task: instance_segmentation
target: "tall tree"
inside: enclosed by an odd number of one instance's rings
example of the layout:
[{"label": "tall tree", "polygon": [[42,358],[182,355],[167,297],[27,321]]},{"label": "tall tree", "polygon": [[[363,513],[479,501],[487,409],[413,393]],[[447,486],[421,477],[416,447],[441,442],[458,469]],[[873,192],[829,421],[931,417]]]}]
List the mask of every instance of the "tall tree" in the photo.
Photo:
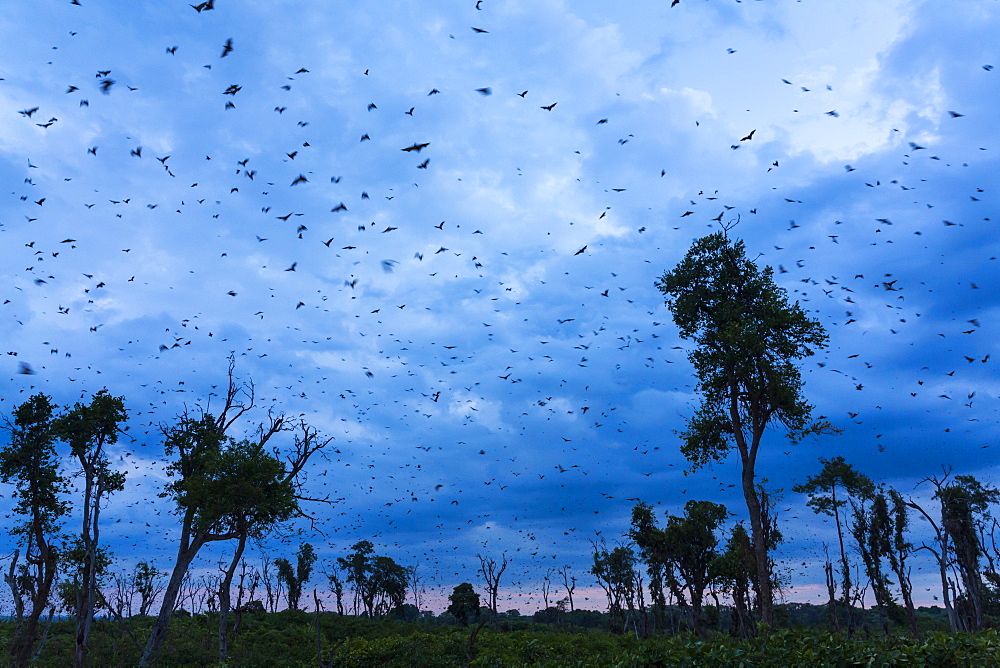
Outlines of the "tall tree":
[{"label": "tall tree", "polygon": [[[253,385],[238,385],[233,376],[233,362],[230,358],[228,391],[218,418],[202,410],[199,414],[182,413],[175,425],[164,427],[164,450],[173,460],[166,468],[172,479],[163,495],[173,499],[181,522],[180,540],[173,570],[163,595],[159,613],[150,632],[140,663],[147,666],[154,661],[163,640],[189,566],[202,547],[210,542],[259,538],[294,516],[303,515],[298,503],[306,498],[301,495],[299,476],[309,459],[333,439],[321,439],[316,432],[302,423],[300,427],[304,436],[295,438],[293,448],[284,462],[264,447],[275,434],[291,429],[283,415],[268,415],[267,421],[259,425],[252,440],[237,441],[226,434],[235,422],[254,406]],[[231,584],[231,569],[226,574]]]},{"label": "tall tree", "polygon": [[908,507],[905,500],[897,490],[890,488],[887,493],[890,504],[887,504],[888,517],[884,521],[887,543],[886,555],[889,561],[892,572],[895,574],[913,635],[919,638],[920,632],[912,596],[912,587],[910,575],[911,569],[907,561],[914,547],[907,538],[909,523]]},{"label": "tall tree", "polygon": [[93,396],[89,404],[78,403],[55,421],[54,428],[58,437],[69,444],[72,457],[77,461],[83,484],[82,522],[79,545],[83,553],[76,585],[74,615],[76,619],[76,640],[74,666],[84,666],[90,633],[93,623],[96,600],[101,596],[98,588],[100,527],[99,522],[102,505],[107,495],[124,489],[125,474],[112,470],[105,448],[116,444],[123,425],[127,418],[123,397],[114,397],[105,388]]},{"label": "tall tree", "polygon": [[55,447],[56,436],[53,426],[55,406],[47,395],[37,394],[13,409],[13,420],[5,419],[5,426],[10,435],[8,444],[0,450],[0,481],[14,485],[17,499],[13,512],[26,518],[9,531],[17,537],[24,552],[24,563],[18,564],[19,552],[15,552],[6,580],[11,589],[15,613],[15,627],[9,647],[11,658],[16,665],[27,666],[32,659],[39,641],[39,620],[49,603],[59,563],[59,548],[55,542],[63,518],[69,510],[69,504],[60,497],[66,491],[66,482],[59,470],[59,462]]},{"label": "tall tree", "polygon": [[988,517],[989,506],[1000,501],[1000,490],[982,483],[972,476],[958,475],[951,483],[938,488],[935,497],[941,502],[941,522],[944,529],[950,536],[957,568],[965,592],[959,612],[964,613],[966,627],[971,631],[983,629],[985,592],[981,570],[981,561],[983,553],[979,529],[983,519]]},{"label": "tall tree", "polygon": [[769,425],[780,425],[793,443],[810,433],[831,432],[830,423],[812,420],[812,406],[803,399],[801,374],[794,362],[827,345],[827,336],[820,322],[810,319],[798,303],[789,303],[786,292],[774,283],[771,267],[760,268],[746,256],[743,242],[730,240],[725,230],[696,240],[682,261],[655,283],[663,295],[683,338],[694,340],[696,346],[688,355],[696,371],[701,402],[682,434],[681,450],[694,469],[725,458],[735,445],[742,466],[741,485],[750,520],[762,619],[769,627],[774,624],[772,578],[761,500],[758,494],[756,466],[762,438]]},{"label": "tall tree", "polygon": [[[857,501],[874,493],[874,484],[870,478],[859,472],[840,455],[831,459],[819,458],[823,468],[819,473],[808,478],[806,482],[793,487],[793,491],[809,495],[807,504],[815,513],[832,516],[835,520],[841,560],[842,601],[847,617],[847,627],[849,634],[852,629],[852,617],[851,612],[852,591],[851,568],[845,547],[841,510],[851,499]],[[873,587],[878,588],[878,584],[873,582]],[[863,515],[860,520],[866,521]]]},{"label": "tall tree", "polygon": [[850,531],[855,540],[875,601],[880,622],[886,635],[889,633],[889,616],[896,607],[890,588],[891,583],[885,568],[891,534],[891,528],[887,523],[890,518],[886,496],[875,490],[851,499],[852,513]]},{"label": "tall tree", "polygon": [[369,580],[371,568],[370,562],[374,556],[374,546],[370,541],[362,540],[351,547],[353,551],[345,557],[338,557],[337,562],[346,574],[345,580],[353,585],[353,612],[356,616],[363,613],[371,616],[370,601],[375,596],[368,594],[371,587]]},{"label": "tall tree", "polygon": [[372,562],[371,582],[374,595],[371,604],[372,616],[379,617],[392,613],[401,614],[404,606],[409,578],[409,572],[407,568],[397,563],[390,556],[376,555]]},{"label": "tall tree", "polygon": [[328,578],[332,592],[334,593],[337,607],[337,614],[343,617],[344,613],[343,599],[344,589],[344,581],[338,568],[334,565],[326,574]]}]

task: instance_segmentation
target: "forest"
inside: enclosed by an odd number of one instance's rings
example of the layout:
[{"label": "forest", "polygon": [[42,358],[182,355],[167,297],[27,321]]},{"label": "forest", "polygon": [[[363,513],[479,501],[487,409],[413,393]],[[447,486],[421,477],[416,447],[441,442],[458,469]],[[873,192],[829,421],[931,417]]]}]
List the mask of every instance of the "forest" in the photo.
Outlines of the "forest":
[{"label": "forest", "polygon": [[[820,459],[821,467],[794,489],[817,515],[833,518],[837,541],[826,553],[826,606],[781,602],[791,572],[773,558],[778,545],[795,538],[781,533],[773,495],[754,467],[765,430],[778,428],[793,442],[809,434],[837,434],[837,427],[811,414],[796,362],[826,344],[826,332],[773,282],[771,267],[758,267],[728,230],[696,240],[684,260],[657,282],[682,336],[696,343],[690,354],[702,400],[679,439],[692,473],[737,451],[749,523],[730,523],[726,507],[710,500],[689,500],[680,514],[658,518],[653,506],[638,500],[618,539],[590,541],[592,561],[588,570],[540,566],[542,609],[530,615],[500,608],[509,554],[478,554],[480,582],[455,584],[446,611],[436,615],[424,606],[419,564],[400,565],[368,539],[356,542],[347,553],[323,564],[309,541],[283,557],[255,562],[246,557],[248,546],[279,533],[296,521],[308,523],[327,499],[310,497],[303,473],[333,441],[304,420],[272,411],[251,430],[240,421],[256,405],[253,383],[239,381],[231,358],[227,385],[214,413],[196,406],[161,426],[159,435],[168,464],[160,503],[171,505],[177,553],[172,564],[137,563],[123,568],[101,542],[102,512],[111,496],[124,490],[129,479],[111,457],[128,422],[126,399],[105,389],[72,406],[60,406],[42,392],[29,397],[4,417],[8,440],[0,450],[0,478],[15,501],[8,526],[18,545],[3,568],[11,606],[5,613],[1,641],[12,665],[294,664],[309,665],[508,665],[514,663],[785,665],[796,663],[956,665],[995,662],[1000,655],[1000,549],[997,544],[999,489],[949,468],[924,480],[930,503],[871,479],[840,456]],[[913,559],[923,551],[931,556],[939,574],[941,607],[918,607],[913,600]],[[210,543],[226,544],[229,556],[214,573],[193,566],[201,550]],[[579,609],[573,597],[578,585],[599,586],[607,606],[601,610]],[[930,526],[932,540],[914,542],[914,522]]]}]

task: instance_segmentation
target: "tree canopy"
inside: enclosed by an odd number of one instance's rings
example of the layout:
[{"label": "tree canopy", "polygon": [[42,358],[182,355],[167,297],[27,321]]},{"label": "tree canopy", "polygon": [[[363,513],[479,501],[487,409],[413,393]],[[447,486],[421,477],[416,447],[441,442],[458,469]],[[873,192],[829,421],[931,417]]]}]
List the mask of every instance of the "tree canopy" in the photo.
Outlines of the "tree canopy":
[{"label": "tree canopy", "polygon": [[696,240],[680,263],[655,283],[664,296],[681,336],[696,343],[688,356],[695,369],[701,401],[682,433],[681,451],[695,469],[725,458],[735,446],[739,453],[742,466],[741,481],[751,524],[763,621],[773,624],[773,598],[764,511],[756,477],[756,462],[761,441],[767,427],[774,425],[783,427],[788,438],[794,442],[809,433],[821,433],[833,429],[827,422],[812,420],[812,406],[803,398],[801,373],[795,363],[828,343],[822,324],[810,318],[798,304],[789,302],[786,292],[774,282],[771,267],[760,268],[746,256],[744,242],[730,239],[724,230]]}]

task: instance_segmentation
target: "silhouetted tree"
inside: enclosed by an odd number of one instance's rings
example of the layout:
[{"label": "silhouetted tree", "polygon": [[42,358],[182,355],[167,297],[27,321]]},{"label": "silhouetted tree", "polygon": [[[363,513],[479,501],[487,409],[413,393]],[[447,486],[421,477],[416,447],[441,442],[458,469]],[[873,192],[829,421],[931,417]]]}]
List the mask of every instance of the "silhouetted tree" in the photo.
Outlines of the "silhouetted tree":
[{"label": "silhouetted tree", "polygon": [[[936,491],[932,497],[940,503],[940,521],[936,522],[922,506],[912,500],[907,501],[907,506],[918,511],[935,531],[935,545],[922,544],[919,549],[925,549],[933,554],[938,564],[942,587],[942,595],[952,630],[977,630],[982,627],[982,620],[984,596],[980,561],[982,550],[979,535],[982,522],[986,518],[989,505],[1000,501],[1000,490],[981,483],[973,476],[961,475],[951,478],[951,468],[946,468],[942,476],[930,476],[920,482],[930,482]],[[955,589],[948,576],[948,569],[954,563],[957,567],[963,591],[964,602],[952,595]],[[956,603],[964,603],[962,610],[957,609]]]},{"label": "silhouetted tree", "polygon": [[453,615],[459,623],[464,626],[477,619],[480,611],[480,597],[471,584],[466,582],[457,585],[449,596],[449,605],[446,611]]},{"label": "silhouetted tree", "polygon": [[[316,431],[301,422],[286,464],[264,447],[274,434],[292,429],[283,416],[269,414],[267,422],[259,425],[253,440],[236,441],[226,435],[236,421],[254,407],[253,384],[237,385],[233,375],[233,361],[231,357],[228,388],[222,409],[217,417],[203,411],[198,414],[183,413],[174,425],[163,428],[165,453],[174,460],[167,466],[168,475],[173,478],[162,495],[173,499],[181,519],[181,533],[175,564],[163,595],[159,613],[150,632],[140,663],[147,666],[154,661],[163,640],[189,566],[202,547],[209,542],[259,538],[294,516],[303,514],[299,505],[298,477],[310,458],[333,439],[321,439]],[[228,581],[221,582],[220,587],[230,587],[232,572],[227,570]]]},{"label": "silhouetted tree", "polygon": [[911,630],[915,637],[920,637],[920,632],[912,596],[912,587],[910,575],[911,568],[908,563],[908,557],[915,548],[907,539],[906,535],[909,527],[909,516],[907,504],[901,494],[897,490],[889,488],[888,492],[887,517],[883,523],[887,541],[886,554],[895,577],[903,600]]},{"label": "silhouetted tree", "polygon": [[589,572],[596,577],[599,585],[605,592],[608,602],[609,624],[611,631],[618,633],[623,633],[629,621],[626,610],[630,613],[635,611],[641,585],[641,577],[637,570],[637,558],[633,550],[628,546],[620,545],[609,551],[604,541],[593,544],[593,565]]},{"label": "silhouetted tree", "polygon": [[[729,515],[724,506],[712,502],[690,500],[685,505],[685,514],[681,516],[667,515],[667,525],[661,529],[656,527],[652,507],[643,503],[636,504],[632,512],[632,526],[629,536],[640,549],[643,560],[660,568],[667,585],[682,608],[690,606],[689,625],[697,633],[704,633],[704,620],[702,612],[704,594],[714,576],[713,565],[719,555],[717,549],[718,539],[715,533]],[[658,569],[652,567],[651,574]]]},{"label": "silhouetted tree", "polygon": [[346,581],[354,585],[354,614],[364,614],[371,618],[382,616],[394,611],[398,611],[404,605],[409,575],[406,568],[397,564],[391,557],[375,555],[373,544],[369,541],[360,541],[350,548],[354,551],[345,557],[338,558],[338,564],[346,573]]},{"label": "silhouetted tree", "polygon": [[80,551],[79,569],[74,571],[75,599],[73,610],[77,625],[74,666],[84,666],[90,633],[93,624],[95,605],[100,596],[98,579],[100,571],[100,514],[106,495],[124,489],[125,475],[111,469],[105,448],[117,443],[122,424],[127,418],[123,397],[113,397],[106,389],[94,394],[89,404],[78,404],[55,420],[53,426],[57,437],[69,444],[72,457],[78,462],[83,483],[82,523],[78,546]]},{"label": "silhouetted tree", "polygon": [[[808,504],[816,514],[824,514],[834,517],[837,531],[841,560],[842,603],[846,612],[848,633],[852,632],[853,622],[851,612],[852,591],[851,568],[845,547],[840,509],[852,499],[858,500],[874,492],[874,485],[870,478],[859,472],[846,462],[841,455],[830,459],[819,458],[823,468],[818,474],[810,477],[803,483],[793,487],[793,491],[807,494],[809,498]],[[873,588],[879,589],[881,595],[885,594],[881,581],[873,583]],[[837,616],[831,620],[837,626]]]},{"label": "silhouetted tree", "polygon": [[562,575],[563,585],[567,593],[567,599],[570,613],[574,610],[573,595],[576,585],[576,578],[568,573],[571,571],[569,566],[563,566],[558,572]]},{"label": "silhouetted tree", "polygon": [[477,555],[480,562],[480,567],[479,572],[482,576],[486,584],[488,599],[488,606],[494,620],[497,614],[498,595],[501,578],[508,565],[507,553],[503,553],[499,562],[494,558],[481,555]]},{"label": "silhouetted tree", "polygon": [[887,501],[885,496],[876,491],[871,491],[851,499],[852,515],[850,530],[853,536],[874,596],[880,622],[885,633],[889,634],[889,615],[896,605],[890,590],[890,582],[884,564],[887,559],[888,544],[891,537],[891,528],[887,524],[889,517]]},{"label": "silhouetted tree", "polygon": [[288,607],[292,609],[298,609],[303,584],[308,581],[311,575],[313,566],[318,557],[310,543],[303,543],[296,554],[296,563],[294,567],[289,560],[280,557],[274,561],[277,571],[277,577],[285,584]]},{"label": "silhouetted tree", "polygon": [[24,551],[24,562],[19,564],[20,551],[15,552],[5,578],[13,598],[15,623],[9,649],[12,661],[19,666],[27,666],[38,648],[40,619],[50,600],[59,564],[59,549],[55,543],[63,519],[70,505],[59,496],[66,491],[66,482],[59,471],[59,462],[55,447],[56,435],[53,428],[55,406],[49,397],[38,393],[13,409],[13,420],[5,419],[5,426],[10,435],[8,444],[0,450],[0,480],[14,486],[17,500],[12,512],[26,519],[9,529]]},{"label": "silhouetted tree", "polygon": [[983,517],[987,515],[989,506],[1000,500],[1000,490],[980,482],[972,476],[958,475],[951,483],[938,487],[935,497],[941,502],[941,520],[944,530],[950,535],[957,567],[965,594],[963,610],[967,628],[971,631],[977,631],[983,628],[984,588],[981,570],[982,546],[980,542],[978,527]]},{"label": "silhouetted tree", "polygon": [[344,616],[343,598],[344,590],[344,582],[337,567],[333,567],[326,573],[332,590],[335,596],[337,608],[337,614]]},{"label": "silhouetted tree", "polygon": [[811,422],[812,406],[803,399],[801,374],[794,362],[827,345],[827,336],[820,322],[810,319],[800,305],[789,303],[786,292],[775,284],[770,266],[762,270],[746,256],[743,241],[731,241],[724,231],[696,240],[684,259],[657,281],[682,337],[695,340],[696,346],[688,355],[699,380],[697,387],[702,401],[683,433],[682,451],[694,469],[725,458],[735,445],[742,466],[741,485],[750,520],[762,619],[768,626],[774,625],[772,577],[760,497],[757,492],[756,464],[761,440],[769,424],[781,425],[793,443],[809,433],[827,432],[832,429],[828,422]]}]

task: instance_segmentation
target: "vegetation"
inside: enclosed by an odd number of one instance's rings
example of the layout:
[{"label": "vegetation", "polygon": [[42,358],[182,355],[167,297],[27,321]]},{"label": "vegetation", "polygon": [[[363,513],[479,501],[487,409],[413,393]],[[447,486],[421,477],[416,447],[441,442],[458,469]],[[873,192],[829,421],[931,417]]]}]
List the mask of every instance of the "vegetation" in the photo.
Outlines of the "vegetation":
[{"label": "vegetation", "polygon": [[[618,542],[593,542],[588,577],[573,576],[569,566],[545,568],[541,584],[544,607],[530,617],[498,609],[509,556],[476,554],[483,595],[468,581],[453,587],[447,610],[438,615],[421,609],[422,588],[417,566],[402,566],[365,539],[324,565],[314,544],[302,542],[295,553],[251,564],[246,557],[247,546],[285,528],[294,517],[309,518],[302,489],[302,477],[311,458],[331,443],[308,424],[274,413],[237,437],[238,422],[254,407],[253,384],[236,382],[231,359],[227,387],[218,413],[195,407],[161,429],[169,479],[160,496],[171,504],[180,529],[176,555],[168,572],[146,561],[120,569],[100,541],[101,511],[110,496],[129,482],[110,456],[127,418],[124,399],[102,389],[87,402],[61,408],[43,393],[28,398],[6,418],[7,444],[0,448],[0,480],[11,488],[14,550],[4,571],[13,613],[0,620],[0,650],[17,666],[193,664],[288,665],[788,665],[837,664],[996,665],[1000,660],[1000,554],[993,511],[1000,502],[1000,490],[969,475],[953,475],[950,467],[920,483],[929,494],[918,499],[873,481],[841,457],[820,458],[817,473],[793,488],[816,513],[832,516],[837,531],[836,568],[827,550],[827,605],[778,604],[779,579],[771,555],[783,537],[774,511],[775,495],[756,474],[756,459],[765,428],[778,424],[792,440],[833,429],[812,419],[794,362],[825,343],[825,334],[745,254],[743,245],[720,233],[698,240],[682,263],[659,282],[683,335],[699,344],[691,354],[703,401],[683,432],[681,448],[695,469],[738,451],[749,523],[731,521],[726,507],[710,500],[689,500],[680,515],[655,516],[654,506],[638,501]],[[942,609],[914,606],[911,558],[922,551],[932,556],[940,577]],[[213,542],[227,547],[216,574],[192,575],[192,564],[203,546]],[[579,581],[602,588],[608,607],[603,611],[577,609],[572,598]],[[912,519],[928,523],[934,539],[916,545],[910,537]],[[305,590],[315,571],[325,574],[329,588]],[[567,596],[549,605],[557,573]],[[64,533],[68,518],[81,519],[80,532]],[[284,449],[271,445],[286,433],[292,437]]]},{"label": "vegetation", "polygon": [[756,467],[761,441],[769,425],[779,424],[793,443],[807,434],[832,431],[830,423],[811,420],[812,406],[803,399],[801,373],[793,363],[827,344],[827,336],[820,322],[810,319],[799,305],[789,303],[785,291],[774,283],[771,267],[760,268],[746,256],[743,242],[730,240],[725,230],[696,240],[684,259],[657,282],[683,338],[692,339],[697,346],[688,354],[696,372],[702,401],[683,432],[681,450],[695,469],[725,458],[735,445],[742,466],[741,485],[750,519],[756,589],[764,624],[773,625],[773,564],[769,553],[773,542],[768,535],[767,508],[757,476]]},{"label": "vegetation", "polygon": [[[561,625],[523,617],[503,618],[496,627],[459,627],[445,615],[408,622],[390,619],[376,620],[325,612],[314,617],[302,611],[288,610],[276,613],[246,613],[243,628],[232,639],[229,661],[234,665],[259,666],[453,666],[471,663],[482,666],[543,665],[577,666],[650,665],[786,666],[791,665],[954,666],[995,665],[1000,654],[1000,636],[993,630],[957,635],[948,632],[946,618],[932,610],[919,610],[920,623],[928,630],[920,640],[901,634],[857,634],[851,638],[839,633],[799,627],[778,630],[765,637],[742,639],[713,630],[706,636],[684,633],[636,638],[634,634],[619,634],[570,624],[571,615],[565,613]],[[216,657],[214,630],[217,613],[190,615],[178,614],[171,621],[169,639],[162,647],[159,661],[166,665],[212,665]],[[145,635],[154,620],[137,616],[122,624],[106,618],[95,620],[88,660],[94,665],[134,665],[142,652],[127,637]],[[55,621],[37,664],[40,668],[65,666],[73,659],[75,625],[68,621]],[[822,608],[776,605],[776,619],[823,619]],[[12,621],[0,623],[0,641],[9,640]],[[601,624],[607,616],[591,612]]]}]

